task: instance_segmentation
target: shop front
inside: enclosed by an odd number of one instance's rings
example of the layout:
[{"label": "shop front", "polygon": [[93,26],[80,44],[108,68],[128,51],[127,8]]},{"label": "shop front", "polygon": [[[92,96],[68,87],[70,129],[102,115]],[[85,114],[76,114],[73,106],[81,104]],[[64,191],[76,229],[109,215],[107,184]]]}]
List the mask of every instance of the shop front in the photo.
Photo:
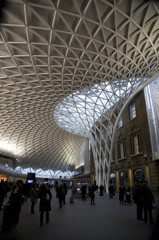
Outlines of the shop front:
[{"label": "shop front", "polygon": [[145,176],[144,169],[140,168],[141,169],[135,169],[133,172],[134,185],[141,183],[143,183],[145,179]]}]

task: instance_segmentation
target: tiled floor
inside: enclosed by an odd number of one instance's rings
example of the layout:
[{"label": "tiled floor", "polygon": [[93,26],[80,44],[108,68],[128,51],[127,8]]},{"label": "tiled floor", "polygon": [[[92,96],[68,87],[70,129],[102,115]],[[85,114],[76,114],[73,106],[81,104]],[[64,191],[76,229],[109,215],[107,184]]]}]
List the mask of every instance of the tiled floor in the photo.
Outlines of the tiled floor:
[{"label": "tiled floor", "polygon": [[[6,239],[15,240],[15,239],[20,240],[68,240],[116,240],[150,240],[155,228],[155,224],[145,224],[144,222],[136,220],[136,205],[120,205],[118,199],[118,194],[113,199],[109,199],[108,195],[100,196],[96,193],[95,201],[96,205],[90,205],[90,200],[87,196],[87,201],[82,201],[79,197],[75,199],[75,203],[70,205],[69,201],[70,191],[68,193],[66,201],[67,204],[60,209],[58,204],[58,200],[55,196],[55,192],[53,188],[52,192],[53,196],[52,203],[52,209],[50,213],[50,218],[51,220],[49,224],[45,223],[43,227],[40,227],[39,220],[39,213],[38,209],[39,205],[38,202],[35,207],[35,214],[30,214],[30,199],[22,205],[22,210],[20,214],[20,220],[16,230],[9,232],[0,231],[0,240]],[[2,223],[2,212],[0,212],[0,223]],[[155,220],[157,211],[153,211]]]}]

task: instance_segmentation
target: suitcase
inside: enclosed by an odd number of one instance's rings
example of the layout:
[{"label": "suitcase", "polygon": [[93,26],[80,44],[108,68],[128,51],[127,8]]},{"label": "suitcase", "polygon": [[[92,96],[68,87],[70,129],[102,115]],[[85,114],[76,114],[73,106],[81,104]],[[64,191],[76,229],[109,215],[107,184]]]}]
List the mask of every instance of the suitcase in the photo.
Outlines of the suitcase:
[{"label": "suitcase", "polygon": [[10,203],[8,202],[9,203],[5,203],[7,204],[3,206],[3,213],[2,226],[2,230],[12,230],[13,228],[13,222],[12,209]]}]

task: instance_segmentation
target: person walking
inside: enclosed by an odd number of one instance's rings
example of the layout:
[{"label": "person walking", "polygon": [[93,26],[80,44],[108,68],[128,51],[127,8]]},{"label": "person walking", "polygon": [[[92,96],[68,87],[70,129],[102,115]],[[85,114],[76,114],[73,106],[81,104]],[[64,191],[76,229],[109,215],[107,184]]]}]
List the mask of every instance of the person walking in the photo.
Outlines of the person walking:
[{"label": "person walking", "polygon": [[155,204],[155,199],[152,191],[150,187],[149,186],[147,181],[145,181],[143,185],[142,192],[143,200],[144,216],[144,220],[146,224],[149,221],[152,225],[153,221],[153,217],[152,214],[153,204]]},{"label": "person walking", "polygon": [[114,194],[114,189],[112,184],[110,184],[109,187],[109,198],[112,199]]},{"label": "person walking", "polygon": [[136,205],[137,215],[137,220],[142,221],[143,219],[143,202],[142,189],[142,185],[138,183],[135,187],[133,195],[133,200]]},{"label": "person walking", "polygon": [[19,216],[21,211],[22,199],[22,191],[23,193],[22,184],[20,180],[18,181],[17,181],[15,185],[14,185],[10,196],[9,199],[11,210],[11,215],[10,217],[12,218],[13,228],[16,229],[16,227],[19,221]]},{"label": "person walking", "polygon": [[89,189],[90,205],[91,204],[92,205],[93,204],[94,206],[95,202],[94,203],[95,196],[95,189],[96,191],[94,184],[92,184]]},{"label": "person walking", "polygon": [[34,183],[31,187],[30,195],[31,205],[31,214],[34,214],[35,213],[34,208],[37,201],[38,195],[35,188],[35,184]]},{"label": "person walking", "polygon": [[40,203],[39,203],[40,219],[40,226],[43,226],[43,220],[44,212],[46,212],[46,222],[47,224],[50,220],[49,216],[49,212],[51,209],[51,204],[52,194],[49,188],[44,184],[42,184],[39,191]]},{"label": "person walking", "polygon": [[119,188],[119,198],[120,204],[122,204],[123,206],[124,202],[125,189],[124,185],[121,185]]},{"label": "person walking", "polygon": [[76,192],[76,185],[73,185],[71,190],[70,203],[74,203],[74,200]]},{"label": "person walking", "polygon": [[65,196],[64,188],[63,184],[60,184],[59,188],[58,189],[58,195],[59,203],[59,207],[62,208],[62,203],[64,202]]}]

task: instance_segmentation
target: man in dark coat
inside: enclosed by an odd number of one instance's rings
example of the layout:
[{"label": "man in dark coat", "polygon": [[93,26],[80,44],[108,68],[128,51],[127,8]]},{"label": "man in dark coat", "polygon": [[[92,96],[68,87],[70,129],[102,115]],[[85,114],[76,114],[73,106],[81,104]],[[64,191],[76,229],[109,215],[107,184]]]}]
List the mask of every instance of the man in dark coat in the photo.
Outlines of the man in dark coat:
[{"label": "man in dark coat", "polygon": [[40,226],[43,226],[43,217],[45,211],[46,213],[46,222],[47,224],[50,220],[49,216],[49,212],[51,209],[51,203],[52,195],[50,190],[44,183],[40,188],[39,192],[40,202],[39,206],[40,214]]},{"label": "man in dark coat", "polygon": [[137,209],[137,219],[141,221],[142,219],[143,221],[142,213],[143,215],[143,199],[142,192],[142,188],[141,184],[137,184],[135,187],[133,195],[133,200],[136,205]]},{"label": "man in dark coat", "polygon": [[95,189],[96,191],[94,184],[92,184],[89,188],[89,195],[91,202],[90,201],[91,205],[96,203],[94,202],[95,196]]},{"label": "man in dark coat", "polygon": [[109,198],[112,199],[114,194],[114,189],[112,184],[110,184],[109,187]]},{"label": "man in dark coat", "polygon": [[21,180],[20,180],[18,181],[17,182],[15,186],[14,186],[9,199],[11,208],[11,214],[10,218],[12,218],[13,224],[13,228],[17,228],[16,227],[19,221],[19,217],[21,210],[22,198],[23,188]]},{"label": "man in dark coat", "polygon": [[59,207],[62,208],[62,203],[66,202],[65,201],[65,190],[63,186],[63,184],[60,184],[59,188],[58,186],[58,195],[59,203]]},{"label": "man in dark coat", "polygon": [[153,218],[152,214],[153,204],[155,203],[155,199],[151,189],[148,185],[147,181],[145,181],[143,185],[142,193],[143,197],[143,201],[144,215],[144,220],[146,224],[148,221],[148,219],[150,223],[153,223]]},{"label": "man in dark coat", "polygon": [[66,204],[66,197],[68,190],[67,184],[65,183],[63,183],[64,195],[63,200],[63,204]]},{"label": "man in dark coat", "polygon": [[125,188],[122,184],[119,188],[119,200],[121,204],[124,204],[124,198],[125,192]]}]

